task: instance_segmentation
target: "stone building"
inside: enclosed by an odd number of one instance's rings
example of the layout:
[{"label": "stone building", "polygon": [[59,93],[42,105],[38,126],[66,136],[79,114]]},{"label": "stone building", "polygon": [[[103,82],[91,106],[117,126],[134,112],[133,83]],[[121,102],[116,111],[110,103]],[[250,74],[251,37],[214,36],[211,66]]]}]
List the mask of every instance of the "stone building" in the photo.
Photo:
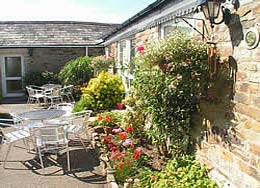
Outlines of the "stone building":
[{"label": "stone building", "polygon": [[105,53],[102,45],[99,45],[101,36],[114,29],[119,25],[113,24],[83,22],[68,22],[64,21],[60,22],[40,21],[33,21],[21,22],[17,21],[15,22],[0,22],[0,53],[1,75],[1,82],[0,82],[2,94],[5,97],[19,96],[24,94],[22,86],[22,78],[25,74],[25,73],[38,71],[40,72],[45,71],[58,72],[65,63],[80,56],[97,56]]},{"label": "stone building", "polygon": [[105,52],[114,56],[117,63],[117,71],[121,76],[128,91],[133,79],[133,76],[130,67],[136,51],[136,47],[142,45],[144,46],[155,39],[162,38],[174,30],[179,29],[194,37],[202,36],[201,37],[215,42],[221,57],[219,67],[227,66],[228,81],[216,80],[213,86],[209,88],[209,92],[218,100],[215,101],[201,101],[201,111],[193,116],[193,135],[198,144],[196,152],[197,159],[206,164],[210,169],[210,175],[219,182],[223,182],[225,187],[246,188],[260,188],[260,68],[260,49],[259,45],[260,15],[260,0],[253,0],[227,1],[223,4],[231,13],[225,23],[217,24],[212,29],[200,10],[200,5],[207,1],[201,0],[157,0],[146,8],[135,15],[126,21],[115,31],[104,37]]}]

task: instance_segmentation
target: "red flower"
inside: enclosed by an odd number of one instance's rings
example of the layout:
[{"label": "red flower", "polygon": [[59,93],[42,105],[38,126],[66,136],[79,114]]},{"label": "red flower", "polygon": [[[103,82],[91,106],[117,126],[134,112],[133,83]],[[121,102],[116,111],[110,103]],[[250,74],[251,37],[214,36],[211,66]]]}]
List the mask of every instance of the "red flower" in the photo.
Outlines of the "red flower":
[{"label": "red flower", "polygon": [[129,133],[133,131],[134,130],[133,126],[129,125],[126,129],[126,132]]},{"label": "red flower", "polygon": [[111,136],[107,136],[105,137],[104,138],[104,143],[110,143],[112,141],[112,137]]},{"label": "red flower", "polygon": [[118,147],[113,144],[108,144],[108,148],[112,151],[119,151]]},{"label": "red flower", "polygon": [[138,46],[136,49],[137,53],[139,51],[143,51],[144,50],[144,46]]},{"label": "red flower", "polygon": [[124,162],[119,162],[118,165],[121,171],[122,171],[124,164]]},{"label": "red flower", "polygon": [[135,160],[139,159],[140,156],[142,152],[141,153],[141,148],[137,148],[133,154],[132,158],[133,156],[133,160],[134,158]]},{"label": "red flower", "polygon": [[98,116],[98,120],[102,121],[101,120],[103,119],[102,116]]},{"label": "red flower", "polygon": [[105,117],[105,122],[108,122],[112,120],[112,117],[108,116]]},{"label": "red flower", "polygon": [[118,133],[119,138],[122,140],[126,140],[127,138],[127,134],[125,132],[122,132]]}]

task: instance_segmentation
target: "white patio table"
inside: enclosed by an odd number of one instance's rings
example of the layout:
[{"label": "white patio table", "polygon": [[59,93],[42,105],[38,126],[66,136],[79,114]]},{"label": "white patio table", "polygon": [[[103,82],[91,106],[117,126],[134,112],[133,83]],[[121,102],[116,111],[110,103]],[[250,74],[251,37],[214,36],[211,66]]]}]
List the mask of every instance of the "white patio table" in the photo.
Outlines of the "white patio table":
[{"label": "white patio table", "polygon": [[44,120],[48,120],[60,117],[65,114],[66,114],[66,112],[62,110],[54,109],[43,109],[39,110],[35,110],[26,112],[19,113],[18,116],[25,120],[38,120],[43,122]]}]

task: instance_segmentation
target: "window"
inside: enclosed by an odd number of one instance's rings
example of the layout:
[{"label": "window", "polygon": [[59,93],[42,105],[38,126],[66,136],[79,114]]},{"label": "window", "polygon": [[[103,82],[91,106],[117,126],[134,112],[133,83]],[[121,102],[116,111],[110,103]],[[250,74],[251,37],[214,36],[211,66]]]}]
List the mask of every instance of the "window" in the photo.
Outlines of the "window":
[{"label": "window", "polygon": [[124,41],[120,41],[118,44],[118,67],[121,67],[123,65],[126,58],[126,40],[122,40]]},{"label": "window", "polygon": [[[160,29],[161,35],[162,39],[163,38],[169,34],[177,30],[181,32],[185,33],[191,36],[193,35],[193,31],[194,31],[191,26],[190,26],[185,22],[181,20],[174,20],[167,22],[161,25],[161,31]],[[191,19],[187,21],[189,22],[189,23],[194,26],[195,24],[194,20]]]}]

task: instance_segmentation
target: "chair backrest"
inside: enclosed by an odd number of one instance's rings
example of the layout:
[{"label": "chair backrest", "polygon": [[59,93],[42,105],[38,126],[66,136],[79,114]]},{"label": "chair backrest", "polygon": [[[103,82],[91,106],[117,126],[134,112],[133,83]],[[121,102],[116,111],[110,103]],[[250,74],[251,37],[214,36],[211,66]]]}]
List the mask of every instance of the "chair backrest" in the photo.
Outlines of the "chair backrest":
[{"label": "chair backrest", "polygon": [[46,125],[43,127],[36,128],[34,129],[34,133],[36,137],[36,139],[38,139],[40,141],[41,145],[49,145],[66,144],[67,142],[67,136],[64,130],[64,125]]},{"label": "chair backrest", "polygon": [[71,85],[67,85],[69,86],[63,86],[62,91],[62,93],[65,93],[63,94],[67,93],[72,94],[73,92],[73,87],[75,86]]},{"label": "chair backrest", "polygon": [[18,114],[14,112],[11,112],[9,113],[13,120],[14,126],[16,126],[17,128],[21,127],[19,128],[24,128],[22,127],[24,124],[24,119],[18,115]]},{"label": "chair backrest", "polygon": [[29,96],[33,96],[35,94],[34,89],[28,86],[26,86],[27,91]]},{"label": "chair backrest", "polygon": [[58,110],[62,110],[66,112],[64,116],[70,116],[72,113],[74,106],[73,104],[69,103],[59,103],[61,104],[57,104],[56,107]]},{"label": "chair backrest", "polygon": [[81,118],[83,118],[83,125],[86,125],[88,121],[89,117],[90,118],[92,111],[93,110],[83,110],[83,111],[72,113],[70,119],[71,117],[71,121],[74,123],[75,120]]}]

